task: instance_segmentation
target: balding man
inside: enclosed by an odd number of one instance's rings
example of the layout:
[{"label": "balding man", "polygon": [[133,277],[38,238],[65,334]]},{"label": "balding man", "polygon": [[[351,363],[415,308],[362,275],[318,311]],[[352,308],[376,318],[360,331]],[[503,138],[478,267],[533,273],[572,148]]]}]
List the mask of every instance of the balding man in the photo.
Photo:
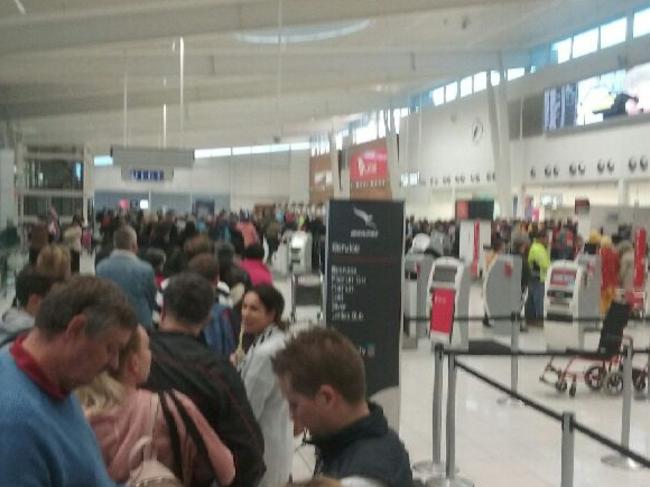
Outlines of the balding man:
[{"label": "balding man", "polygon": [[116,231],[113,236],[114,249],[109,258],[105,259],[97,266],[96,275],[113,281],[124,291],[135,310],[139,323],[148,328],[152,328],[152,312],[154,308],[156,291],[154,277],[154,271],[150,264],[138,258],[136,254],[138,250],[137,235],[134,229],[129,226],[123,226]]}]

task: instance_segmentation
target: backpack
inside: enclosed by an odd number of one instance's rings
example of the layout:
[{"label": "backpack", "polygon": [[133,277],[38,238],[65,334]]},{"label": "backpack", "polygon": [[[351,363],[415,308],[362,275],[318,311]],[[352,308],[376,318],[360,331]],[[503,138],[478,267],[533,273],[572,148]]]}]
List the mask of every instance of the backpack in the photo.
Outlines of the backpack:
[{"label": "backpack", "polygon": [[132,448],[129,455],[129,466],[134,465],[137,456],[142,452],[143,458],[137,467],[131,468],[131,472],[128,483],[128,487],[183,487],[182,483],[169,468],[157,460],[156,453],[153,449],[153,439],[155,423],[157,417],[161,406],[164,402],[164,398],[152,393],[150,404],[150,413],[148,418],[147,431],[147,435],[143,436]]},{"label": "backpack", "polygon": [[234,353],[236,347],[234,331],[232,321],[232,309],[217,302],[213,306],[210,321],[203,331],[204,340],[208,347],[220,356],[228,359],[232,353]]}]

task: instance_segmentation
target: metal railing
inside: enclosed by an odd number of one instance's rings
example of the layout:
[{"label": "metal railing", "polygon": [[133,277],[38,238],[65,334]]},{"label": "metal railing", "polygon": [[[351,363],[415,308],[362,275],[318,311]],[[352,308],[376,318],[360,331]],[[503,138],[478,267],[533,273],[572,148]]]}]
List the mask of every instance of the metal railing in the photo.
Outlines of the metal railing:
[{"label": "metal railing", "polygon": [[[517,351],[494,353],[482,353],[460,350],[447,349],[439,342],[434,348],[433,422],[432,427],[433,453],[431,462],[421,462],[414,465],[414,471],[427,486],[457,486],[464,487],[474,485],[471,481],[457,476],[455,442],[455,414],[457,370],[459,369],[493,388],[505,393],[507,397],[536,411],[560,423],[562,434],[561,487],[572,487],[574,476],[574,438],[577,431],[615,452],[602,458],[602,462],[608,465],[631,469],[650,468],[650,459],[629,449],[632,396],[632,361],[635,353],[649,353],[648,349],[635,351],[632,347],[625,347],[622,364],[624,376],[622,417],[621,422],[621,442],[617,443],[578,421],[573,412],[559,413],[540,403],[518,392],[516,388],[508,387],[491,378],[457,359],[463,356],[499,356],[506,357],[575,356],[576,352],[561,352]],[[445,356],[448,356],[448,377],[446,435],[446,462],[442,463],[442,370]],[[590,358],[599,359],[599,354],[589,353]],[[612,355],[602,355],[602,359],[609,358]]]}]

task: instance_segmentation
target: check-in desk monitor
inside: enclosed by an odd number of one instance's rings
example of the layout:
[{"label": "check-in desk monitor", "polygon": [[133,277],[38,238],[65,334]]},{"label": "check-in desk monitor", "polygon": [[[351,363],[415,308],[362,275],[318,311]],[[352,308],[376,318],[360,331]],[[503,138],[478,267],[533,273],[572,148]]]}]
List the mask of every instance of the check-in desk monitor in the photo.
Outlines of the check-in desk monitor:
[{"label": "check-in desk monitor", "polygon": [[576,261],[570,261],[562,260],[553,262],[548,271],[545,286],[545,294],[544,307],[545,312],[544,333],[548,350],[564,350],[568,348],[584,349],[584,334],[586,330],[592,329],[598,325],[600,286],[600,260],[598,256],[585,256]]},{"label": "check-in desk monitor", "polygon": [[312,242],[312,236],[308,232],[298,231],[292,235],[290,242],[290,265],[293,273],[310,273],[312,268],[311,262]]},{"label": "check-in desk monitor", "polygon": [[429,329],[431,341],[435,343],[440,343],[460,349],[467,349],[469,345],[469,327],[467,321],[457,321],[458,317],[468,318],[469,308],[470,276],[468,267],[460,261],[453,258],[444,257],[434,261],[429,280],[429,299],[430,325]]},{"label": "check-in desk monitor", "polygon": [[432,239],[426,234],[417,234],[414,238],[410,249],[404,258],[404,280],[402,306],[404,317],[404,332],[406,336],[416,340],[426,336],[428,327],[427,322],[428,287],[429,275],[435,258],[428,252]]}]

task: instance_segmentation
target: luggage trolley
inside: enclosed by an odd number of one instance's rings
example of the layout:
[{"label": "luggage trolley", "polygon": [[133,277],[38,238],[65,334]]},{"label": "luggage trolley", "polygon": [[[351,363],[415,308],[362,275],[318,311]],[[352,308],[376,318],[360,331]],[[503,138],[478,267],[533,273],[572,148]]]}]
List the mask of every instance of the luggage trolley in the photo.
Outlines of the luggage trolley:
[{"label": "luggage trolley", "polygon": [[323,277],[319,274],[299,274],[291,273],[291,314],[290,319],[293,324],[297,321],[297,306],[318,306],[318,310],[316,314],[317,323],[321,321],[323,314]]}]

